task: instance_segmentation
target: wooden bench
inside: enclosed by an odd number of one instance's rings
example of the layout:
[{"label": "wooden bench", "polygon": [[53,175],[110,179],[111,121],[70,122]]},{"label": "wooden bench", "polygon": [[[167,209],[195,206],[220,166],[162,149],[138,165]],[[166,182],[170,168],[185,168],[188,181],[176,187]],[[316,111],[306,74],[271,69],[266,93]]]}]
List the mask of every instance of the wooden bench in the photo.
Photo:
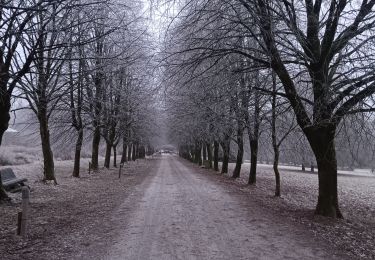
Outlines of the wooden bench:
[{"label": "wooden bench", "polygon": [[27,180],[26,178],[17,178],[11,168],[7,168],[0,170],[2,184],[5,190],[8,191],[15,192],[21,189],[23,185],[24,186],[25,186],[24,182],[28,181]]}]

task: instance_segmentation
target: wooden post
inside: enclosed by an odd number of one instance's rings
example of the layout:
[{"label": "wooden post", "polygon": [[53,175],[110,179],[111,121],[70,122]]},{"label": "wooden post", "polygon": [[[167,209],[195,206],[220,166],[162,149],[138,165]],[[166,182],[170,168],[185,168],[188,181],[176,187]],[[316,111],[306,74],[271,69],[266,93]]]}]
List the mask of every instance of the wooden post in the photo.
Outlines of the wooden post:
[{"label": "wooden post", "polygon": [[17,235],[20,235],[21,234],[21,230],[22,216],[22,212],[18,212],[17,217]]},{"label": "wooden post", "polygon": [[23,236],[24,238],[27,234],[27,226],[29,211],[29,197],[30,191],[28,187],[22,187],[22,201],[21,206],[22,210],[23,211],[18,213],[18,227],[17,234]]},{"label": "wooden post", "polygon": [[88,174],[92,173],[91,172],[91,162],[90,160],[89,165]]}]

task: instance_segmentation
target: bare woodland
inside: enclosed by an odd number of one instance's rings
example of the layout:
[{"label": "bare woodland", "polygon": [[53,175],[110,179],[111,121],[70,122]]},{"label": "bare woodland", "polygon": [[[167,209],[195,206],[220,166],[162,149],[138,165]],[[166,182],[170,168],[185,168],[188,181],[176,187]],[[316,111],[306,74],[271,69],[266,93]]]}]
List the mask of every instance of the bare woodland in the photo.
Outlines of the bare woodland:
[{"label": "bare woodland", "polygon": [[[234,179],[238,176],[242,161],[245,132],[249,143],[251,167],[248,184],[256,184],[256,167],[260,145],[260,133],[266,133],[270,135],[276,181],[276,197],[280,194],[280,178],[277,168],[282,143],[292,135],[296,141],[298,134],[302,138],[295,148],[295,154],[313,154],[311,161],[300,160],[303,170],[307,164],[318,167],[319,195],[315,213],[320,215],[342,218],[337,193],[337,143],[347,138],[351,139],[362,131],[372,135],[375,84],[373,66],[374,1],[191,1],[184,3],[166,40],[164,60],[168,67],[167,79],[170,83],[168,107],[174,117],[173,135],[178,137],[181,155],[200,164],[201,149],[217,149],[219,143],[223,151],[223,173],[227,172],[228,155],[231,141],[238,143],[237,163],[233,173]],[[372,167],[372,157],[367,167]],[[207,158],[217,161],[219,157]]]},{"label": "bare woodland", "polygon": [[[78,180],[82,175],[82,160],[86,151],[84,147],[89,147],[89,170],[100,174],[100,169],[109,169],[156,154],[156,147],[162,144],[174,147],[179,156],[191,162],[237,180],[248,170],[247,185],[256,189],[259,165],[271,164],[275,182],[269,188],[276,199],[283,195],[281,165],[297,166],[301,172],[316,172],[318,194],[315,200],[315,215],[337,219],[345,218],[345,213],[340,210],[338,171],[362,168],[374,174],[375,162],[375,48],[375,0],[192,0],[186,1],[164,0],[153,1],[89,0],[0,0],[0,147],[7,130],[13,127],[11,117],[17,114],[27,113],[41,148],[43,171],[43,185],[59,185],[55,164],[55,153],[67,149],[72,155],[71,179]],[[11,200],[2,186],[0,177],[0,201]]]},{"label": "bare woodland", "polygon": [[[74,168],[71,175],[79,177],[81,151],[84,139],[89,135],[92,139],[92,152],[91,165],[93,170],[98,169],[99,144],[103,140],[106,146],[105,167],[110,168],[111,154],[114,154],[114,167],[117,163],[117,148],[121,141],[124,149],[120,163],[144,157],[154,119],[150,116],[155,104],[151,101],[152,95],[150,57],[149,51],[152,47],[148,33],[144,26],[145,19],[142,13],[142,3],[134,1],[123,3],[119,1],[104,1],[63,0],[59,1],[2,1],[1,6],[1,50],[2,54],[1,67],[1,137],[8,127],[11,111],[30,109],[37,119],[43,155],[44,180],[59,183],[55,176],[51,127],[61,144],[75,142]],[[13,100],[23,100],[19,106],[11,107]],[[128,157],[126,150],[132,151],[132,158]]]}]

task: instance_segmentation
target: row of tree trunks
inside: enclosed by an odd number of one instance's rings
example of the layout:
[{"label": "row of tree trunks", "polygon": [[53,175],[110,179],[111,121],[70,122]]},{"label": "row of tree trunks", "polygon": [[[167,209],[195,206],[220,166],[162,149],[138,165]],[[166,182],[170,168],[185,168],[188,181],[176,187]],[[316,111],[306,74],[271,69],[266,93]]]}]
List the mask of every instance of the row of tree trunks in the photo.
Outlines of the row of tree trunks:
[{"label": "row of tree trunks", "polygon": [[[201,145],[201,142],[196,142],[194,146],[188,145],[181,145],[179,148],[179,156],[196,164],[201,165],[203,161],[208,161],[208,168],[212,168],[216,171],[219,171],[219,153],[220,143],[217,141],[213,141],[213,152],[212,149],[212,144],[208,142]],[[227,173],[228,169],[230,146],[230,141],[229,136],[224,143],[223,141],[221,144],[223,148],[223,156],[222,173]]]},{"label": "row of tree trunks", "polygon": [[[146,156],[146,150],[145,146],[136,144],[125,144],[124,146],[123,144],[123,149],[120,163],[122,164],[131,160],[135,161],[137,159],[144,159]],[[105,157],[104,166],[106,168],[110,168],[110,162],[112,154],[112,149],[113,151],[113,167],[117,167],[117,145],[112,145],[108,142],[106,145]],[[80,155],[75,155],[78,156]]]},{"label": "row of tree trunks", "polygon": [[[212,143],[206,143],[202,146],[200,142],[196,142],[195,145],[181,145],[179,148],[179,155],[183,158],[199,165],[202,165],[202,161],[208,161],[209,168],[213,168],[215,171],[219,171],[219,153],[220,145],[222,148],[222,156],[223,154],[222,162],[221,173],[228,173],[228,169],[230,156],[230,137],[225,135],[225,139],[220,142],[216,141],[216,140]],[[243,138],[244,128],[240,127],[238,131],[238,150],[235,169],[233,173],[233,177],[236,178],[240,176],[241,167],[243,160],[244,149],[243,146]],[[258,138],[254,142],[250,142],[252,148],[251,173],[253,183],[255,183],[256,177],[257,158],[258,146]]]}]

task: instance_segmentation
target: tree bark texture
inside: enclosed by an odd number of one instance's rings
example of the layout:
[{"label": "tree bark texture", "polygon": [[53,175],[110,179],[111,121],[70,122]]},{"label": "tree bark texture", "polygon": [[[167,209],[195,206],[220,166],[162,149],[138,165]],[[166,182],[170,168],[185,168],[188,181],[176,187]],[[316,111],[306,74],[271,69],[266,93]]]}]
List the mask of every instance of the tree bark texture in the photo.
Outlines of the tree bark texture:
[{"label": "tree bark texture", "polygon": [[214,141],[214,169],[215,171],[219,171],[219,143],[218,141]]},{"label": "tree bark texture", "polygon": [[230,148],[230,143],[229,139],[227,140],[225,140],[222,145],[223,153],[223,158],[222,167],[221,174],[228,173],[229,158]]},{"label": "tree bark texture", "polygon": [[123,143],[123,148],[121,160],[121,164],[123,164],[123,163],[127,162],[127,144],[125,143]]},{"label": "tree bark texture", "polygon": [[115,167],[116,169],[117,165],[117,145],[113,145],[112,147],[113,147],[114,158],[113,159],[113,167]]},{"label": "tree bark texture", "polygon": [[337,189],[337,164],[334,140],[336,130],[334,126],[329,124],[318,128],[308,129],[306,131],[306,135],[316,158],[318,170],[319,188],[319,193],[318,200],[315,212],[316,214],[326,216],[337,218],[341,218],[343,217],[339,208]]},{"label": "tree bark texture", "polygon": [[250,167],[250,171],[248,183],[250,184],[254,184],[256,183],[257,165],[258,146],[258,139],[252,139],[254,140],[250,140],[250,144],[251,158],[250,163],[251,163]]},{"label": "tree bark texture", "polygon": [[132,149],[132,159],[134,162],[137,158],[136,157],[136,146],[133,142]]},{"label": "tree bark texture", "polygon": [[238,125],[237,134],[237,142],[238,148],[236,162],[235,168],[232,175],[232,178],[236,178],[240,177],[240,175],[242,164],[244,151],[243,142],[243,127],[241,123],[239,121]]},{"label": "tree bark texture", "polygon": [[101,136],[100,133],[100,129],[98,125],[97,128],[96,126],[93,133],[92,146],[92,153],[91,162],[91,166],[93,170],[97,170],[99,166],[98,162],[99,158],[99,148]]},{"label": "tree bark texture", "polygon": [[129,144],[128,147],[128,156],[127,157],[128,161],[131,161],[132,159],[132,144]]},{"label": "tree bark texture", "polygon": [[80,129],[78,132],[77,140],[76,142],[74,160],[73,173],[73,177],[75,177],[79,178],[80,176],[80,162],[81,152],[83,140],[83,129]]},{"label": "tree bark texture", "polygon": [[106,147],[105,156],[104,167],[108,169],[109,167],[110,169],[110,161],[112,146],[109,142],[106,142]]},{"label": "tree bark texture", "polygon": [[44,179],[45,181],[52,180],[56,183],[53,155],[50,142],[50,136],[48,124],[47,112],[45,108],[46,107],[42,105],[40,110],[38,112],[38,118],[40,126],[40,132],[42,148],[44,167]]},{"label": "tree bark texture", "polygon": [[211,143],[207,142],[209,143],[206,143],[207,154],[207,158],[209,162],[209,168],[212,168],[212,159],[213,161],[212,154],[212,150]]},{"label": "tree bark texture", "polygon": [[202,148],[203,161],[206,161],[207,159],[207,152],[206,147],[203,143]]},{"label": "tree bark texture", "polygon": [[[9,112],[11,107],[10,100],[10,94],[9,96],[6,90],[6,84],[2,82],[3,80],[0,75],[1,92],[2,90],[0,101],[0,147],[2,143],[2,139],[5,132],[8,128],[9,124],[10,116]],[[0,176],[0,200],[8,199],[8,196],[5,191],[2,185],[1,178]]]}]

